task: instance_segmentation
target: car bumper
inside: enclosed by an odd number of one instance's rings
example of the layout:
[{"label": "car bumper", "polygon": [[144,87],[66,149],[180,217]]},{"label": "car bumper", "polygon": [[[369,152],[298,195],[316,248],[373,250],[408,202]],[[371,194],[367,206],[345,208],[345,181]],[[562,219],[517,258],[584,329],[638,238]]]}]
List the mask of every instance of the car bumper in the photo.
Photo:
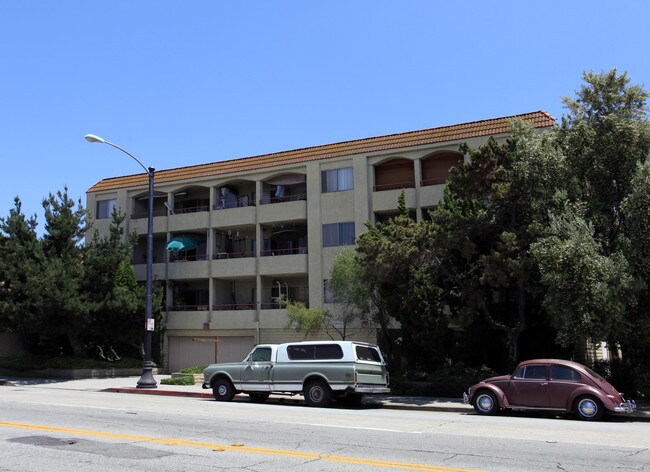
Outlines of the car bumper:
[{"label": "car bumper", "polygon": [[348,390],[355,393],[370,394],[390,394],[391,392],[390,388],[386,387],[372,386],[363,385],[365,386],[358,386],[350,388]]},{"label": "car bumper", "polygon": [[636,411],[636,404],[634,400],[629,400],[620,404],[613,409],[617,413],[632,413]]}]

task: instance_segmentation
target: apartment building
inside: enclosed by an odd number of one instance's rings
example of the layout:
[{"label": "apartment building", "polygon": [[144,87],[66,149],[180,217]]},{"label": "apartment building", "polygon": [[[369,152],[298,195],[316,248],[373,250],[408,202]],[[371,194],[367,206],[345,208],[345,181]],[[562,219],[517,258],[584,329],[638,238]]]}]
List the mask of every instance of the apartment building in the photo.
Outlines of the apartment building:
[{"label": "apartment building", "polygon": [[[170,372],[186,366],[241,360],[254,344],[289,341],[303,336],[286,329],[286,311],[279,302],[283,298],[303,302],[310,307],[332,307],[325,287],[334,258],[342,248],[354,246],[355,237],[365,230],[365,221],[379,222],[396,214],[399,194],[404,190],[408,209],[420,221],[440,201],[450,168],[465,160],[458,148],[464,142],[475,148],[492,136],[504,141],[510,120],[517,117],[540,129],[553,126],[556,119],[542,111],[525,114],[305,148],[257,156],[157,171],[155,175],[153,276],[166,284],[166,359]],[[145,173],[100,180],[87,191],[87,205],[93,221],[93,230],[106,234],[114,206],[127,215],[126,230],[139,234],[133,258],[138,280],[145,280],[148,203],[148,181]],[[363,321],[351,331],[354,339],[375,342],[376,328]]]}]

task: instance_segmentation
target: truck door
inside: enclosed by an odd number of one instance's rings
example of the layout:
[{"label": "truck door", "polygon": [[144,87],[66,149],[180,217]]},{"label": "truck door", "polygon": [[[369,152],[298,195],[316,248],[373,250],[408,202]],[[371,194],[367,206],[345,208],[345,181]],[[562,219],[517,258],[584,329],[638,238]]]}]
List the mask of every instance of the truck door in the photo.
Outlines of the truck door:
[{"label": "truck door", "polygon": [[271,381],[272,361],[271,363],[272,349],[269,347],[257,347],[251,354],[247,360],[247,364],[244,368],[241,375],[241,386],[243,391],[270,391],[271,385]]}]

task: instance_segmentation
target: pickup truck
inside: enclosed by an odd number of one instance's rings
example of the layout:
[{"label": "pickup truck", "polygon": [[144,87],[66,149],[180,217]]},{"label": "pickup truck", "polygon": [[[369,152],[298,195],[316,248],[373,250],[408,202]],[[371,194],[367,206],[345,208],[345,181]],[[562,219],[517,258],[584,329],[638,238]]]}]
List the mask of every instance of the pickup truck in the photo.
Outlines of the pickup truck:
[{"label": "pickup truck", "polygon": [[360,404],[364,394],[381,394],[390,393],[388,374],[385,362],[378,347],[371,344],[352,341],[304,341],[292,343],[257,345],[242,362],[213,364],[204,369],[203,389],[213,389],[214,398],[219,401],[231,401],[238,392],[248,394],[253,401],[264,402],[271,393],[288,394],[303,394],[308,406],[325,407],[334,399],[341,404],[354,405]]}]

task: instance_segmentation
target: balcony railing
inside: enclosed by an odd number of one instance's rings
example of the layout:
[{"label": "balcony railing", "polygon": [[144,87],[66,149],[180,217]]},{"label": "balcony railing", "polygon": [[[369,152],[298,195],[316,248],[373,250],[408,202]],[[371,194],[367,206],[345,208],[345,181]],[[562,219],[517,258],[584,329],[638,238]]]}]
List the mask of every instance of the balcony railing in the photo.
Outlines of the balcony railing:
[{"label": "balcony railing", "polygon": [[260,200],[260,205],[280,203],[288,202],[292,201],[307,200],[307,196],[304,192],[303,194],[294,195],[277,197],[265,197]]},{"label": "balcony railing", "polygon": [[209,205],[201,205],[199,206],[191,207],[179,208],[175,208],[172,213],[174,215],[191,213],[200,212],[204,212],[209,211]]},{"label": "balcony railing", "polygon": [[170,305],[172,306],[167,306],[167,311],[208,311],[209,309],[209,305]]},{"label": "balcony railing", "polygon": [[247,304],[216,304],[211,307],[215,311],[223,311],[244,310],[256,310],[256,303],[249,303]]},{"label": "balcony railing", "polygon": [[201,261],[208,260],[208,254],[182,255],[175,255],[171,252],[169,255],[169,262],[180,262],[197,261]]},{"label": "balcony railing", "polygon": [[213,255],[213,259],[227,259],[242,258],[246,258],[255,257],[255,252],[250,251],[248,252],[219,252]]},{"label": "balcony railing", "polygon": [[441,178],[437,178],[427,179],[421,180],[421,186],[429,186],[434,185],[445,184],[448,179],[449,178],[445,178],[439,177]]},{"label": "balcony railing", "polygon": [[409,182],[402,182],[383,184],[373,186],[373,191],[377,191],[398,190],[408,188],[415,188],[415,183],[411,181]]},{"label": "balcony railing", "polygon": [[299,254],[307,254],[308,252],[307,247],[298,247],[300,248],[283,249],[261,250],[261,257],[274,256],[290,255]]},{"label": "balcony railing", "polygon": [[234,208],[240,208],[244,207],[255,206],[255,200],[246,196],[238,197],[235,202],[224,202],[216,204],[213,207],[214,210],[218,210]]},{"label": "balcony railing", "polygon": [[[132,219],[136,219],[147,218],[148,216],[148,211],[145,211],[141,212],[135,212],[130,215],[131,220]],[[166,216],[167,214],[167,210],[154,210],[153,215],[155,217],[162,216]]]}]

